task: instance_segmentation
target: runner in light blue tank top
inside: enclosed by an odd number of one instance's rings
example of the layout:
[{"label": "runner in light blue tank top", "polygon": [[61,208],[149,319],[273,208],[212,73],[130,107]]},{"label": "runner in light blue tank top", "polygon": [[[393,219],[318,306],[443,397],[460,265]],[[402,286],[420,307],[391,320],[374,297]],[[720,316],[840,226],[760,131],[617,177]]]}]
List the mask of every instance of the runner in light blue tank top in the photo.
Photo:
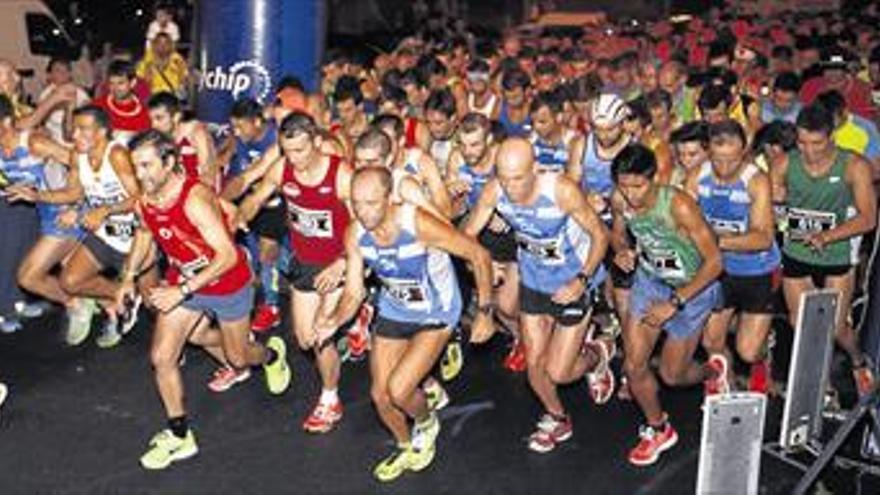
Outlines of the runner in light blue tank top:
[{"label": "runner in light blue tank top", "polygon": [[415,225],[415,206],[405,203],[400,210],[401,232],[391,246],[379,246],[371,234],[362,228],[358,230],[358,244],[363,258],[383,283],[378,298],[378,312],[385,318],[403,322],[436,325],[440,324],[450,327],[456,326],[461,312],[461,298],[449,254],[428,248],[416,238]]}]

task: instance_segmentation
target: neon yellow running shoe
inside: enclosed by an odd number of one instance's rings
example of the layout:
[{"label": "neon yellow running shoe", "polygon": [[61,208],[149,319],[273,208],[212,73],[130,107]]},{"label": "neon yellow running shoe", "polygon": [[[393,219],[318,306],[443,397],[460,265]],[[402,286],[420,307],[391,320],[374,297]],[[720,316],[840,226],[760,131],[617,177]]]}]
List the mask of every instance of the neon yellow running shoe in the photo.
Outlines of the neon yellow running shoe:
[{"label": "neon yellow running shoe", "polygon": [[141,464],[145,469],[156,470],[166,469],[171,463],[189,458],[195,456],[198,452],[198,447],[192,430],[187,430],[187,435],[183,438],[176,437],[170,430],[166,429],[161,431],[152,438],[150,442],[150,448],[140,459]]},{"label": "neon yellow running shoe", "polygon": [[376,479],[381,482],[389,482],[395,480],[409,468],[413,462],[413,454],[409,445],[397,447],[394,452],[377,464],[373,470],[373,474]]},{"label": "neon yellow running shoe", "polygon": [[458,376],[463,366],[463,357],[461,345],[456,339],[448,343],[446,347],[444,356],[441,360],[440,370],[442,379],[447,382],[452,380]]},{"label": "neon yellow running shoe", "polygon": [[264,368],[267,386],[271,394],[278,395],[284,393],[291,383],[292,377],[292,371],[287,362],[286,357],[286,344],[279,336],[272,336],[267,343],[267,347],[275,351],[277,358],[272,364],[264,364]]}]

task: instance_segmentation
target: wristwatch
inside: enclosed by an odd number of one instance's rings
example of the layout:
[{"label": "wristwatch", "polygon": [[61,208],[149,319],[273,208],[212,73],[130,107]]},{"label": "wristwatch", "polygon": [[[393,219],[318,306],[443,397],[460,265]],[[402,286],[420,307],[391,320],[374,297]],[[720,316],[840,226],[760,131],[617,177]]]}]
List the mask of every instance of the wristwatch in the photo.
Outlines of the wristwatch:
[{"label": "wristwatch", "polygon": [[685,308],[686,302],[678,293],[673,291],[671,299],[672,304],[675,306],[678,311],[682,311]]},{"label": "wristwatch", "polygon": [[576,278],[580,280],[583,283],[585,287],[589,286],[590,278],[590,276],[582,272],[578,272],[576,276]]}]

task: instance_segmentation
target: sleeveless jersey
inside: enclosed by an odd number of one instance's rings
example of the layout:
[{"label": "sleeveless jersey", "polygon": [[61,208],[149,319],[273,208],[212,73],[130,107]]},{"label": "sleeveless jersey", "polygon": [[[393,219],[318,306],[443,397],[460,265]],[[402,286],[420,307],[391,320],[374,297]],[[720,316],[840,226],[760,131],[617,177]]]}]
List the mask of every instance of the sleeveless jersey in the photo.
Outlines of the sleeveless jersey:
[{"label": "sleeveless jersey", "polygon": [[197,151],[188,136],[185,136],[176,142],[178,148],[180,163],[184,170],[187,177],[199,178],[198,161],[199,160]]},{"label": "sleeveless jersey", "polygon": [[[748,231],[750,223],[750,209],[752,202],[748,192],[748,184],[758,171],[757,165],[746,164],[738,180],[731,184],[723,184],[716,180],[710,161],[701,166],[698,181],[698,202],[707,221],[717,234],[730,234],[741,235]],[[780,262],[780,253],[775,241],[768,250],[747,252],[741,251],[722,251],[724,269],[728,274],[736,276],[752,276],[770,273],[778,267]]]},{"label": "sleeveless jersey", "polygon": [[508,113],[508,107],[506,101],[503,101],[498,121],[503,127],[508,137],[521,137],[528,136],[531,131],[531,119],[527,113],[526,116],[522,121],[516,122],[512,121]]},{"label": "sleeveless jersey", "polygon": [[568,163],[570,151],[569,146],[576,136],[576,132],[570,129],[564,129],[560,143],[552,144],[548,143],[538,136],[537,132],[532,131],[529,139],[532,143],[534,155],[540,171],[558,172],[564,172]]},{"label": "sleeveless jersey", "polygon": [[459,166],[458,173],[458,178],[468,184],[470,188],[465,197],[464,203],[467,210],[471,210],[476,204],[485,186],[494,175],[494,167],[487,172],[478,172],[469,163],[463,163]]},{"label": "sleeveless jersey", "polygon": [[[31,186],[39,190],[45,190],[49,189],[48,185],[46,165],[43,160],[31,154],[29,146],[30,133],[22,132],[19,136],[19,142],[9,155],[0,154],[0,173],[2,177],[3,187],[10,184]],[[64,207],[60,205],[45,203],[37,203],[36,207],[42,226],[46,227],[46,222],[54,222],[58,214]]]},{"label": "sleeveless jersey", "polygon": [[[514,231],[518,246],[518,259],[522,284],[531,289],[546,294],[552,294],[562,286],[572,280],[582,268],[591,247],[591,239],[569,215],[559,208],[555,192],[558,176],[554,174],[539,174],[536,185],[541,193],[532,205],[519,205],[512,202],[500,187],[497,210]],[[594,277],[593,285],[598,277]]]},{"label": "sleeveless jersey", "polygon": [[418,119],[411,117],[407,117],[405,120],[405,146],[407,149],[412,148],[418,146],[417,137]]},{"label": "sleeveless jersey", "polygon": [[672,217],[671,204],[675,191],[673,187],[658,185],[656,202],[649,211],[639,214],[629,211],[624,214],[627,226],[636,240],[637,251],[639,255],[639,269],[654,277],[674,287],[683,286],[692,279],[702,262],[702,258],[696,246],[691,240],[680,233]]},{"label": "sleeveless jersey", "polygon": [[[185,209],[186,201],[194,186],[200,184],[199,180],[188,177],[176,201],[167,208],[163,209],[140,200],[140,209],[144,223],[149,229],[158,245],[168,258],[169,262],[166,278],[170,284],[175,285],[192,278],[213,260],[215,253],[198,230],[187,217]],[[240,246],[235,245],[237,260],[235,265],[216,280],[198,290],[198,294],[217,296],[231,294],[239,290],[251,282],[252,277],[248,261],[244,251]],[[226,234],[231,239],[233,233],[227,230]]]},{"label": "sleeveless jersey", "polygon": [[614,184],[611,171],[611,160],[607,160],[599,157],[595,136],[591,134],[587,136],[582,163],[583,172],[581,182],[582,189],[588,192],[598,194],[605,198],[609,198],[614,188]]},{"label": "sleeveless jersey", "polygon": [[[86,201],[90,208],[113,205],[125,201],[129,196],[111,163],[110,158],[112,150],[115,146],[125,146],[112,140],[107,145],[98,170],[93,170],[89,160],[88,154],[77,154],[77,166]],[[117,251],[124,253],[128,253],[130,249],[134,231],[137,225],[136,217],[133,212],[108,215],[104,221],[94,234],[108,245]]]},{"label": "sleeveless jersey", "polygon": [[337,156],[330,156],[327,171],[321,182],[316,185],[304,185],[297,178],[292,164],[286,163],[283,174],[281,190],[286,205],[291,247],[297,260],[307,264],[326,265],[341,257],[344,250],[344,235],[349,222],[349,213],[345,205],[338,197],[336,183],[341,158]]},{"label": "sleeveless jersey", "polygon": [[856,215],[852,191],[845,179],[846,167],[852,153],[838,148],[836,158],[828,173],[819,177],[812,177],[806,172],[801,153],[796,149],[789,153],[785,180],[787,191],[785,202],[786,206],[787,230],[783,246],[784,254],[804,263],[815,265],[834,266],[850,265],[856,263],[861,235],[828,244],[820,251],[815,250],[803,240],[809,234],[832,229]]},{"label": "sleeveless jersey", "polygon": [[359,222],[357,226],[357,244],[365,262],[379,278],[382,284],[378,299],[378,313],[384,318],[395,321],[428,325],[442,324],[453,327],[457,324],[462,308],[462,302],[455,274],[449,255],[444,252],[429,248],[417,240],[415,222],[417,209],[414,205],[404,204],[396,212],[402,225],[398,237],[388,246],[379,245],[371,233],[365,230]]},{"label": "sleeveless jersey", "polygon": [[474,94],[469,93],[467,102],[468,110],[469,112],[478,113],[490,119],[492,118],[492,114],[498,99],[497,94],[491,93],[487,102],[481,106],[477,106]]}]

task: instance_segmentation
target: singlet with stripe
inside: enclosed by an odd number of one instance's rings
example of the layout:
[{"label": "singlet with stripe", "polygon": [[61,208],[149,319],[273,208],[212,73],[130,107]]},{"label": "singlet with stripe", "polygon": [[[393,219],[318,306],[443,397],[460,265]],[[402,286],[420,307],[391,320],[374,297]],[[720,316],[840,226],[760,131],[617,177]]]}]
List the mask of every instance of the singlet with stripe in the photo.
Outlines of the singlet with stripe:
[{"label": "singlet with stripe", "polygon": [[[710,162],[706,162],[701,166],[698,178],[698,202],[707,221],[716,233],[720,235],[728,234],[739,235],[745,234],[749,230],[752,199],[749,197],[748,186],[751,180],[759,171],[756,165],[750,163],[745,166],[737,180],[730,184],[721,183],[716,178]],[[775,241],[769,249],[758,251],[722,251],[724,269],[726,273],[736,276],[755,276],[773,272],[779,265],[781,256]]]},{"label": "singlet with stripe", "polygon": [[[199,231],[191,222],[187,216],[185,208],[186,202],[193,188],[200,183],[198,179],[187,177],[176,201],[167,208],[161,208],[141,200],[139,204],[144,224],[148,227],[157,243],[170,262],[165,276],[170,285],[176,285],[195,276],[214,259],[215,253]],[[248,260],[242,247],[235,245],[237,258],[234,266],[222,274],[214,281],[198,290],[197,294],[210,295],[226,295],[236,292],[251,282],[252,276]],[[232,232],[227,230],[226,234],[232,242]]]},{"label": "singlet with stripe", "polygon": [[381,246],[369,231],[357,224],[357,244],[365,262],[379,278],[382,283],[378,299],[378,313],[381,317],[399,322],[423,324],[427,326],[441,324],[454,327],[458,322],[462,308],[462,302],[454,270],[448,254],[428,247],[418,240],[416,232],[416,207],[410,204],[404,204],[395,209],[401,228],[396,239],[388,246]]},{"label": "singlet with stripe", "polygon": [[855,216],[856,212],[851,186],[846,183],[845,172],[852,153],[838,148],[834,163],[826,174],[815,178],[806,172],[802,156],[798,150],[791,151],[788,155],[788,164],[785,176],[787,232],[783,246],[783,253],[803,263],[824,266],[841,266],[854,264],[857,260],[858,252],[861,236],[829,243],[821,250],[816,250],[803,240],[807,235],[832,229]]},{"label": "singlet with stripe", "polygon": [[508,137],[523,137],[528,136],[531,131],[531,119],[527,112],[526,116],[522,121],[516,122],[512,121],[508,113],[508,107],[506,101],[502,101],[502,104],[498,120],[504,129]]},{"label": "singlet with stripe", "polygon": [[[0,152],[0,172],[3,176],[2,181],[8,184],[27,185],[42,191],[51,189],[47,172],[47,165],[42,159],[31,154],[29,146],[30,132],[21,132],[17,146],[7,155]],[[55,222],[57,216],[65,206],[47,203],[37,203],[36,207],[41,223],[45,227],[46,222]]]},{"label": "singlet with stripe", "polygon": [[535,130],[531,132],[529,139],[532,144],[534,154],[539,170],[553,172],[564,172],[567,166],[569,158],[571,142],[576,138],[577,134],[573,129],[565,129],[562,134],[562,138],[558,143],[552,144],[548,143],[539,136]]},{"label": "singlet with stripe", "polygon": [[180,163],[184,170],[187,177],[198,178],[200,174],[198,169],[199,163],[199,159],[197,150],[188,136],[184,136],[179,140],[177,140],[176,144],[178,148]]},{"label": "singlet with stripe", "polygon": [[316,185],[304,185],[297,178],[292,164],[286,163],[284,169],[281,190],[286,205],[291,247],[296,259],[302,263],[318,265],[326,265],[341,257],[344,250],[344,235],[349,222],[349,213],[344,203],[339,199],[336,186],[338,173],[342,160],[337,156],[330,156],[325,177]]},{"label": "singlet with stripe", "polygon": [[[498,192],[497,210],[514,231],[518,246],[518,260],[522,284],[530,289],[546,294],[551,294],[570,281],[581,271],[590,251],[592,243],[590,238],[574,220],[559,207],[556,197],[556,184],[559,176],[555,174],[539,174],[536,185],[539,189],[539,195],[531,205],[520,205],[512,202],[500,186]],[[592,284],[596,283],[599,277],[594,275]]]},{"label": "singlet with stripe", "polygon": [[639,255],[639,269],[673,287],[679,287],[686,284],[692,279],[702,263],[702,258],[694,242],[681,233],[673,220],[671,204],[677,189],[658,184],[655,203],[649,210],[643,213],[636,213],[632,211],[624,211],[624,217],[628,228],[636,240],[637,251]]},{"label": "singlet with stripe", "polygon": [[[114,205],[125,201],[129,196],[114,168],[110,159],[111,153],[114,147],[124,145],[112,140],[106,147],[97,172],[92,168],[88,154],[77,154],[77,164],[79,177],[84,193],[86,203],[92,208]],[[109,214],[94,234],[108,245],[117,251],[128,254],[137,224],[135,212]]]},{"label": "singlet with stripe", "polygon": [[594,135],[587,136],[582,163],[583,170],[581,184],[582,189],[588,192],[599,194],[603,197],[609,198],[614,189],[614,184],[611,171],[611,166],[612,160],[607,160],[598,156],[598,144]]}]

